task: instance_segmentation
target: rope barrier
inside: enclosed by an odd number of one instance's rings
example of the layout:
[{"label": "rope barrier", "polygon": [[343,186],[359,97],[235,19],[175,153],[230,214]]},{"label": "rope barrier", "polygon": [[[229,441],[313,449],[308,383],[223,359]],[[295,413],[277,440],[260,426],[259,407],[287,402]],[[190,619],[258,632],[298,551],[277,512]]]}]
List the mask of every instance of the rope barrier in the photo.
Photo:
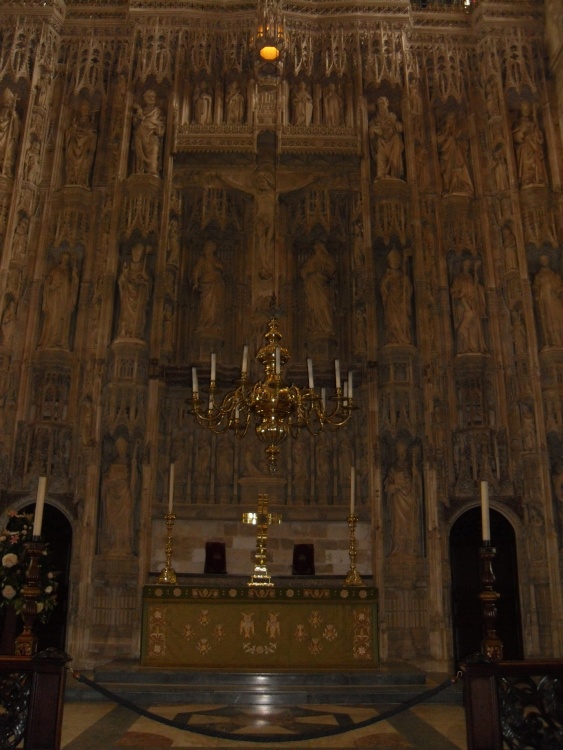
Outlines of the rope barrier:
[{"label": "rope barrier", "polygon": [[202,727],[192,727],[167,718],[145,709],[126,699],[114,693],[92,680],[77,672],[72,672],[74,679],[90,687],[114,702],[146,718],[173,728],[214,738],[259,743],[279,743],[301,741],[323,738],[361,729],[388,719],[438,694],[457,682],[457,676],[445,680],[438,685],[372,718],[356,723],[352,726],[328,728],[305,733],[281,735],[233,733]]}]

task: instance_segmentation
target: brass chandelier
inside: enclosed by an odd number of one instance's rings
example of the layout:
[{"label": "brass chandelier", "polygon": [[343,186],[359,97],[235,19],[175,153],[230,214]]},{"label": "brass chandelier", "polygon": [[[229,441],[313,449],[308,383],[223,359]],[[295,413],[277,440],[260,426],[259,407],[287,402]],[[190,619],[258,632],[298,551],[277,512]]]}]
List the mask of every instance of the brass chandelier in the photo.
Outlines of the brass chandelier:
[{"label": "brass chandelier", "polygon": [[211,354],[211,371],[208,398],[201,400],[196,367],[192,368],[192,384],[191,411],[199,424],[219,434],[231,428],[240,440],[246,435],[252,421],[257,438],[263,443],[270,473],[276,473],[279,447],[289,435],[296,438],[305,427],[314,437],[326,429],[336,430],[347,423],[356,407],[353,400],[353,383],[351,370],[342,387],[339,362],[335,360],[335,395],[327,399],[325,387],[318,392],[314,387],[312,359],[307,359],[308,377],[308,387],[302,388],[286,382],[282,376],[282,367],[290,360],[290,352],[280,344],[282,336],[279,330],[277,318],[272,317],[264,337],[267,341],[256,354],[256,360],[262,365],[264,372],[262,379],[254,383],[248,381],[248,347],[244,346],[240,378],[235,389],[225,394],[220,403],[217,403],[216,366],[216,354]]}]

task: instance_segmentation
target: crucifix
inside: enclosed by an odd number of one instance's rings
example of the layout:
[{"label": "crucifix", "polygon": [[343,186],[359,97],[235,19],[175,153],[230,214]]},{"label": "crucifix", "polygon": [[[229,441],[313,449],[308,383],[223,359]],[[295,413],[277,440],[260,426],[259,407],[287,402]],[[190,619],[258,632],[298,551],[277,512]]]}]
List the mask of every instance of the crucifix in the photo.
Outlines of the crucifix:
[{"label": "crucifix", "polygon": [[254,572],[247,585],[254,587],[271,587],[275,585],[268,574],[267,565],[267,554],[266,550],[268,527],[272,524],[277,524],[281,523],[282,517],[280,513],[268,513],[268,494],[259,494],[258,499],[258,508],[256,513],[250,512],[241,514],[243,523],[257,525],[258,529],[257,531]]}]

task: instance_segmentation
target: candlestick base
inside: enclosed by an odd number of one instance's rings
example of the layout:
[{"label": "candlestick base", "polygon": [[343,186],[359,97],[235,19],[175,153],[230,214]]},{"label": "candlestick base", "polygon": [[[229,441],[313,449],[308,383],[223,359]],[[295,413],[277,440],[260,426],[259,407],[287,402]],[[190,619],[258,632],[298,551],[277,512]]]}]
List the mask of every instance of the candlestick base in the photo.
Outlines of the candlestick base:
[{"label": "candlestick base", "polygon": [[493,587],[495,580],[492,563],[496,553],[496,549],[485,541],[479,550],[480,562],[481,591],[479,595],[482,604],[483,624],[483,638],[481,642],[482,653],[489,659],[495,662],[503,659],[503,644],[496,632],[496,625],[498,613],[497,604],[500,594]]},{"label": "candlestick base", "polygon": [[345,580],[345,586],[364,586],[363,580],[355,567],[354,569],[350,569]]},{"label": "candlestick base", "polygon": [[161,572],[158,581],[159,584],[167,584],[172,585],[177,583],[177,577],[175,572],[173,568],[164,568]]}]

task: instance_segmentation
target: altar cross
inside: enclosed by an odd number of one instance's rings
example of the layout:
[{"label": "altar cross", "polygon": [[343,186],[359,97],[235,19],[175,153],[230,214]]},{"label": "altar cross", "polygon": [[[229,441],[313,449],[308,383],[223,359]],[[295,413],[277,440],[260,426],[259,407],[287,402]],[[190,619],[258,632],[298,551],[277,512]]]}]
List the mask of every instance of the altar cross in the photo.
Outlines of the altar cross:
[{"label": "altar cross", "polygon": [[279,513],[268,513],[268,494],[259,494],[258,499],[258,507],[256,513],[252,512],[242,513],[242,523],[257,525],[257,530],[254,572],[247,585],[255,587],[275,586],[267,571],[267,553],[266,549],[267,541],[268,527],[273,524],[280,524],[283,516]]}]

